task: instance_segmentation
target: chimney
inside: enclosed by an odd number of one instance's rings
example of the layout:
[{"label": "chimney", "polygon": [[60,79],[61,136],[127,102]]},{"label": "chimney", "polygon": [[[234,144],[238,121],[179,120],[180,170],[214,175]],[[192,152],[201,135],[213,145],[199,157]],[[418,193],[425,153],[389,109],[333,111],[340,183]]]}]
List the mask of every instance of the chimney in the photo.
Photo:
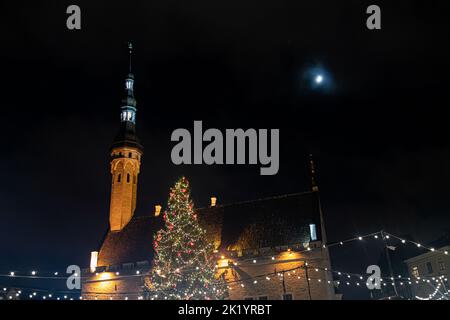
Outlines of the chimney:
[{"label": "chimney", "polygon": [[155,217],[158,217],[160,214],[161,209],[161,205],[155,205]]},{"label": "chimney", "polygon": [[217,198],[215,197],[211,197],[211,202],[210,206],[212,207],[216,206],[216,204]]},{"label": "chimney", "polygon": [[92,273],[96,271],[97,264],[98,260],[98,253],[97,251],[93,251],[91,252],[90,265],[90,270]]}]

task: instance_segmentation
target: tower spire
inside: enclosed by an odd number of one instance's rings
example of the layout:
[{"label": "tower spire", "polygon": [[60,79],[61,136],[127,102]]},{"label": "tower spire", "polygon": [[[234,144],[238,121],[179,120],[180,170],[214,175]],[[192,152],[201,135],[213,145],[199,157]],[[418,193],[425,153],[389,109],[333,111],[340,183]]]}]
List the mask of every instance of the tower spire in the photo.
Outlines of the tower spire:
[{"label": "tower spire", "polygon": [[129,67],[128,74],[125,80],[125,96],[122,100],[122,107],[121,122],[130,122],[135,123],[135,117],[137,109],[136,108],[136,101],[134,97],[134,76],[132,72],[132,55],[133,47],[131,42],[128,42]]},{"label": "tower spire", "polygon": [[119,131],[115,139],[112,147],[125,146],[129,146],[137,148],[142,151],[142,146],[137,138],[135,126],[136,122],[137,103],[134,94],[134,75],[132,72],[132,58],[133,46],[131,42],[128,42],[127,46],[128,52],[128,73],[125,78],[124,94],[122,100],[120,119],[121,123]]},{"label": "tower spire", "polygon": [[132,42],[129,41],[128,44],[129,60],[129,74],[133,73],[132,72],[132,51],[133,49]]}]

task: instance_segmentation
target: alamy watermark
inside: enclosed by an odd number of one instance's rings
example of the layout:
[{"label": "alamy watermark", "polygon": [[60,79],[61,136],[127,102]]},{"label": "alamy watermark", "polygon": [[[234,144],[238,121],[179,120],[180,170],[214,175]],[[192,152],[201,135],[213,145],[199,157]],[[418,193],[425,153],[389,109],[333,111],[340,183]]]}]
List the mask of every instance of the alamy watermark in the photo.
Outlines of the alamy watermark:
[{"label": "alamy watermark", "polygon": [[[171,141],[179,142],[173,148],[171,154],[171,159],[173,163],[177,165],[184,164],[205,164],[209,165],[218,164],[257,164],[261,164],[260,175],[274,175],[278,173],[279,167],[279,129],[248,129],[244,131],[243,129],[225,129],[225,136],[220,130],[213,128],[207,129],[204,133],[202,121],[194,121],[194,133],[192,138],[189,130],[182,128],[174,130],[171,136]],[[203,142],[209,143],[203,147]],[[225,150],[224,147],[224,139],[225,141]]]},{"label": "alamy watermark", "polygon": [[70,30],[80,30],[81,28],[81,10],[79,6],[77,5],[71,5],[67,7],[66,12],[69,15],[66,21],[66,27]]},{"label": "alamy watermark", "polygon": [[379,266],[377,265],[369,265],[366,270],[366,273],[370,275],[367,279],[366,284],[366,285],[369,290],[378,289],[376,290],[381,289],[381,270]]},{"label": "alamy watermark", "polygon": [[69,290],[80,290],[81,288],[81,270],[79,266],[77,265],[69,265],[67,268],[66,273],[69,274],[69,275],[66,281],[66,285]]}]

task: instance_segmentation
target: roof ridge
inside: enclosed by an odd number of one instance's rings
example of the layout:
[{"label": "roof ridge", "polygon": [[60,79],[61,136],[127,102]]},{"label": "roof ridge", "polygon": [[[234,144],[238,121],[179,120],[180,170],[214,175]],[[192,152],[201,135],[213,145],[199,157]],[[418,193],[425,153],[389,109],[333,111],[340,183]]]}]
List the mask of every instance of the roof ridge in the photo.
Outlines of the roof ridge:
[{"label": "roof ridge", "polygon": [[[261,198],[250,200],[239,201],[230,203],[220,204],[218,204],[214,207],[224,207],[236,205],[252,203],[254,202],[267,201],[275,199],[279,199],[291,197],[296,196],[307,195],[312,194],[315,192],[313,191],[304,191],[306,192],[301,192],[285,194]],[[133,216],[132,220],[136,219],[140,219],[156,217],[152,214],[148,214],[146,215],[138,215]],[[206,206],[204,207],[199,207],[195,209],[197,210],[209,209],[212,207]]]},{"label": "roof ridge", "polygon": [[[305,192],[300,192],[287,194],[281,195],[273,196],[262,198],[257,199],[240,201],[236,202],[223,204],[219,205],[216,205],[216,207],[223,207],[235,205],[251,203],[253,202],[266,201],[276,199],[286,198],[289,197],[303,195],[312,194],[315,192],[313,191],[307,191]],[[200,207],[202,208],[197,208],[197,210],[211,208],[209,207]]]}]

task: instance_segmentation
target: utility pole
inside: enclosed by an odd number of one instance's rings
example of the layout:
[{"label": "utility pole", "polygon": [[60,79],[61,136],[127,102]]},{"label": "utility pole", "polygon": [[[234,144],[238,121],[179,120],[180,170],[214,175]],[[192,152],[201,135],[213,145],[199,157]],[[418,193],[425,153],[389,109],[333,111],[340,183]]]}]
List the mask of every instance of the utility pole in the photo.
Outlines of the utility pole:
[{"label": "utility pole", "polygon": [[397,297],[399,296],[398,293],[396,286],[395,280],[392,267],[389,251],[390,250],[387,245],[385,236],[383,230],[380,231],[382,237],[385,249],[386,256],[389,270],[393,285],[394,292]]},{"label": "utility pole", "polygon": [[282,278],[283,294],[283,299],[285,299],[286,292],[285,277],[285,272],[283,269],[282,274]]},{"label": "utility pole", "polygon": [[308,267],[306,261],[305,264],[305,274],[307,283],[309,298],[311,301],[312,299],[310,285],[309,277],[308,272]]}]

